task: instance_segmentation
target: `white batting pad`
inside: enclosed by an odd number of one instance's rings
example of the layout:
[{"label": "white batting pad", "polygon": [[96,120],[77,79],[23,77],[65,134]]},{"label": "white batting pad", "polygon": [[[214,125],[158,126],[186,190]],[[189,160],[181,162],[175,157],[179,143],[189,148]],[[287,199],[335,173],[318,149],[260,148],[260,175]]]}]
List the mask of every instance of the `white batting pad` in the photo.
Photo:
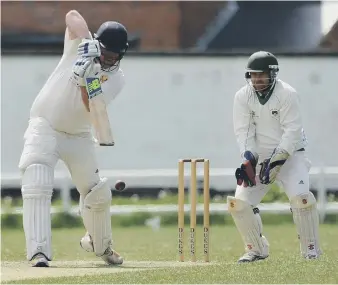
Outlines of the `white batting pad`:
[{"label": "white batting pad", "polygon": [[110,246],[112,238],[111,221],[110,208],[112,197],[111,190],[107,184],[107,180],[108,179],[104,178],[95,186],[91,190],[86,196],[84,200],[84,206],[82,210],[82,216],[84,225],[90,236],[93,242],[94,251],[97,256],[102,256],[105,250]]},{"label": "white batting pad", "polygon": [[27,260],[32,260],[37,253],[43,253],[49,261],[52,259],[51,236],[51,214],[50,210],[51,206],[51,201],[53,190],[53,186],[54,172],[52,168],[48,166],[39,164],[33,164],[27,167],[23,175],[22,182],[23,212],[23,223],[26,240],[27,256]]},{"label": "white batting pad", "polygon": [[319,244],[319,220],[318,213],[316,205],[316,200],[311,191],[309,193],[293,197],[290,201],[294,222],[296,226],[300,242],[300,248],[302,256],[306,258],[310,257],[317,257],[321,254],[321,250]]},{"label": "white batting pad", "polygon": [[237,228],[244,242],[246,251],[252,251],[260,255],[268,255],[268,248],[263,241],[262,236],[262,222],[259,214],[254,214],[252,207],[248,203],[244,201],[231,196],[227,196],[228,210],[230,214],[231,214],[233,218]]}]

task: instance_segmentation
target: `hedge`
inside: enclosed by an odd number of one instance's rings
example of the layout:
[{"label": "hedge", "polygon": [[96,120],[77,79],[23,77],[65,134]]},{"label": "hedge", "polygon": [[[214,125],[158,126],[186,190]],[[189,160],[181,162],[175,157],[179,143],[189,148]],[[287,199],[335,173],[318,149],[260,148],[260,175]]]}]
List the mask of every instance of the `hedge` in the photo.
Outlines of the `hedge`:
[{"label": "hedge", "polygon": [[[177,213],[160,214],[142,213],[132,213],[134,214],[124,215],[112,216],[112,227],[127,227],[144,226],[146,220],[156,217],[161,217],[161,226],[177,226],[177,222],[178,218]],[[72,215],[67,213],[58,213],[52,215],[52,228],[72,228],[83,227],[83,225],[81,217]],[[293,223],[292,214],[271,214],[263,213],[261,216],[264,224],[272,224],[276,225],[286,223]],[[14,214],[3,214],[1,217],[1,225],[2,229],[17,228],[22,228],[22,215]],[[221,215],[223,214],[210,214],[210,225],[220,225],[233,224],[233,220],[229,214]],[[338,214],[327,214],[323,223],[334,224],[338,224]],[[203,225],[203,215],[197,215],[197,225]],[[189,215],[186,215],[184,224],[189,225]]]}]

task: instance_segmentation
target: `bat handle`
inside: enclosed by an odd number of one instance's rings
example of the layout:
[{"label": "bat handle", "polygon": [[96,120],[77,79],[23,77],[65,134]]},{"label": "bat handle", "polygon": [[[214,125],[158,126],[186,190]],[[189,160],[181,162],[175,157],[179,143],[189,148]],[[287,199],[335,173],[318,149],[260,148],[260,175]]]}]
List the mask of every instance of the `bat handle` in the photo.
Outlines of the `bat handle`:
[{"label": "bat handle", "polygon": [[93,40],[93,37],[91,32],[89,31],[88,30],[89,34],[89,39],[92,40]]},{"label": "bat handle", "polygon": [[[97,57],[93,59],[94,64],[95,63],[99,63],[100,65],[100,59],[101,58]],[[91,32],[89,30],[89,39],[92,40],[93,40],[93,37]]]}]

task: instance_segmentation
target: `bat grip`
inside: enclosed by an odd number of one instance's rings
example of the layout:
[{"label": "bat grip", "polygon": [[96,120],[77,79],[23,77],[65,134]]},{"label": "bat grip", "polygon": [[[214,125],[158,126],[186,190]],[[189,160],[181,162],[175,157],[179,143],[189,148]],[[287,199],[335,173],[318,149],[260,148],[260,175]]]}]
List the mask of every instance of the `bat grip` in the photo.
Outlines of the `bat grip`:
[{"label": "bat grip", "polygon": [[[98,57],[94,58],[93,61],[95,63],[97,63],[102,64],[100,62],[100,58]],[[92,40],[93,40],[93,37],[91,32],[89,31],[88,30],[89,34],[89,39]]]}]

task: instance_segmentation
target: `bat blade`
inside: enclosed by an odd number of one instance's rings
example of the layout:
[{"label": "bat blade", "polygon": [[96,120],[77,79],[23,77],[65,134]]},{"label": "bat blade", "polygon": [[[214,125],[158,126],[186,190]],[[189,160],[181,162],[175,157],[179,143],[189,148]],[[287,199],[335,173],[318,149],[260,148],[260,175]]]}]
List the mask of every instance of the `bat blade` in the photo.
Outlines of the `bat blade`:
[{"label": "bat blade", "polygon": [[95,77],[87,77],[86,80],[86,87],[88,95],[89,101],[90,116],[94,128],[96,132],[96,137],[98,141],[101,146],[114,146],[114,141],[112,133],[109,119],[104,99],[99,78]]}]

